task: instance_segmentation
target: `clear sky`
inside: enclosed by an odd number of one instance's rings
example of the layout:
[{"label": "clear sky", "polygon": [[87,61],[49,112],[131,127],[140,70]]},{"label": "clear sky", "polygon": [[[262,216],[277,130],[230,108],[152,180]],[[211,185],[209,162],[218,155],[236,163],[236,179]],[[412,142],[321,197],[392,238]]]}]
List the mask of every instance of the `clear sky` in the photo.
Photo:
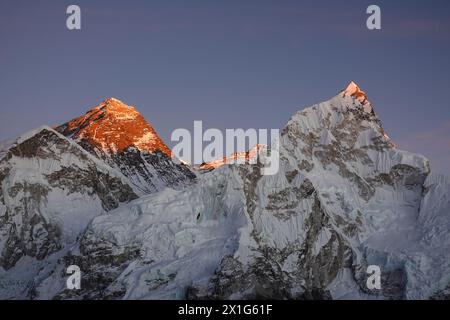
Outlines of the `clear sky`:
[{"label": "clear sky", "polygon": [[[418,1],[375,1],[353,0],[347,1],[325,0],[303,1],[226,0],[102,1],[98,0],[44,1],[0,0],[0,140],[11,138],[43,124],[56,125],[81,115],[107,97],[115,97],[136,107],[152,124],[164,140],[170,145],[170,133],[177,128],[192,129],[194,120],[202,120],[206,128],[281,128],[295,111],[335,95],[353,79],[367,92],[390,137],[403,149],[426,154],[436,171],[450,174],[450,0]],[[66,7],[77,3],[82,9],[82,31],[69,31],[66,27]],[[366,28],[366,7],[371,4],[380,5],[382,14],[382,31],[371,31]]]}]

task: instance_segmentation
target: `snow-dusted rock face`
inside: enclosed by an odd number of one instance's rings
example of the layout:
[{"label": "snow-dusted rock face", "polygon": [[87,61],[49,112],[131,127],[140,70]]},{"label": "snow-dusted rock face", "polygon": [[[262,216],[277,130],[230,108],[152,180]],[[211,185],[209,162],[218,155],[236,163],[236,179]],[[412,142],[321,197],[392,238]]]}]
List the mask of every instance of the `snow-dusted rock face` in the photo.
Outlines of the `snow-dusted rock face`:
[{"label": "snow-dusted rock face", "polygon": [[139,194],[156,192],[168,186],[174,188],[181,188],[195,181],[195,175],[189,167],[178,161],[172,160],[172,152],[157,134],[153,128],[134,107],[127,105],[115,98],[109,98],[90,110],[84,115],[55,128],[59,132],[75,141],[86,150],[104,161],[112,167],[122,172],[129,180]]},{"label": "snow-dusted rock face", "polygon": [[[280,167],[277,174],[270,176],[261,175],[262,163],[235,165],[221,159],[198,176],[198,180],[181,190],[169,188],[143,196],[110,212],[94,217],[78,240],[38,262],[22,257],[14,267],[0,274],[0,280],[28,279],[27,283],[12,290],[0,290],[0,297],[46,299],[181,299],[257,299],[261,298],[292,299],[448,299],[450,290],[450,240],[450,179],[430,173],[428,162],[423,156],[399,150],[386,134],[366,95],[355,83],[351,83],[344,91],[329,100],[298,112],[292,116],[283,130],[280,143]],[[67,265],[77,264],[83,272],[81,290],[67,290],[65,286]],[[381,290],[367,289],[368,265],[377,265],[381,270]],[[259,160],[267,153],[258,151]]]},{"label": "snow-dusted rock face", "polygon": [[120,203],[127,202],[137,197],[122,175],[100,162],[75,144],[48,127],[42,127],[21,137],[9,148],[0,162],[0,267],[6,270],[13,268],[19,260],[25,256],[42,260],[52,253],[63,248],[65,244],[74,242],[90,221],[97,215],[118,207]]},{"label": "snow-dusted rock face", "polygon": [[229,164],[236,164],[240,160],[247,163],[251,163],[252,159],[256,158],[261,149],[265,148],[266,146],[262,144],[258,144],[249,150],[242,152],[236,152],[229,156],[225,156],[216,160],[209,162],[202,163],[198,168],[198,170],[203,171],[210,171],[218,168],[224,165]]},{"label": "snow-dusted rock face", "polygon": [[433,292],[432,299],[450,299],[450,204],[450,178],[440,175],[430,174],[424,184],[424,195],[421,204],[417,226],[421,239],[421,246],[417,251],[421,250],[428,253],[424,256],[416,255],[417,263],[421,263],[426,266],[423,271],[427,276],[417,279],[415,285],[419,287],[425,282],[429,292]]},{"label": "snow-dusted rock face", "polygon": [[[422,156],[398,150],[386,134],[367,97],[356,84],[351,83],[348,88],[330,100],[300,111],[291,118],[282,132],[280,151],[280,170],[273,176],[261,176],[261,165],[221,165],[216,169],[200,175],[198,182],[180,191],[169,189],[142,197],[107,214],[95,217],[79,242],[60,262],[51,276],[35,287],[35,297],[43,298],[201,299],[205,298],[236,299],[262,298],[337,299],[348,298],[363,299],[448,298],[450,266],[450,245],[448,237],[450,223],[449,182],[447,178],[430,175],[428,161]],[[76,263],[85,271],[81,291],[56,290],[53,283],[63,283],[64,267]],[[366,287],[367,265],[378,265],[382,271],[381,290],[370,290]]]}]

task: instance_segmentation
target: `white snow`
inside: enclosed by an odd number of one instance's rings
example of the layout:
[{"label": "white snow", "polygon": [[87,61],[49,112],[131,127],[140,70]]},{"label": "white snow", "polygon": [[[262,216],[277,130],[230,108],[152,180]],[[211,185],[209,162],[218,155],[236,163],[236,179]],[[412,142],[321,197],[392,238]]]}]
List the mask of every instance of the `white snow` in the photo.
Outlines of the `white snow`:
[{"label": "white snow", "polygon": [[[261,256],[260,247],[264,246],[281,251],[285,248],[305,242],[313,214],[326,215],[329,224],[323,225],[309,244],[313,256],[319,255],[337,233],[350,246],[355,256],[353,263],[378,264],[385,272],[403,267],[408,280],[405,294],[407,298],[427,298],[436,291],[445,288],[450,282],[450,178],[429,174],[428,160],[420,155],[398,150],[381,128],[363,91],[353,81],[344,92],[324,102],[298,112],[288,121],[288,133],[282,136],[280,150],[280,169],[277,175],[260,177],[249,186],[249,177],[242,177],[239,170],[249,165],[226,165],[198,176],[198,182],[181,190],[166,188],[157,193],[143,196],[110,212],[94,217],[100,210],[98,201],[76,193],[71,196],[74,206],[61,214],[63,203],[58,202],[61,191],[52,191],[49,219],[56,219],[64,228],[68,241],[74,241],[74,237],[91,221],[87,232],[94,245],[111,244],[115,254],[126,248],[139,248],[140,257],[133,260],[115,282],[124,285],[126,292],[123,299],[184,299],[186,288],[192,285],[206,286],[225,256],[233,257],[247,268]],[[384,297],[365,294],[359,288],[351,269],[345,265],[327,287],[334,299],[380,299]],[[69,156],[57,161],[28,160],[12,159],[20,170],[13,177],[41,181],[40,175],[33,176],[28,169],[38,165],[42,173],[50,172],[62,165],[73,164],[74,160]],[[47,267],[41,274],[38,290],[44,297],[58,291],[59,275],[57,271],[50,276]],[[26,257],[10,272],[0,272],[0,287],[3,275],[9,282],[22,272],[28,280],[36,270],[25,271]],[[278,265],[283,272],[294,273],[299,270],[297,252],[288,256]],[[411,183],[407,177],[389,176],[397,165],[413,168],[416,172]],[[320,158],[330,145],[336,144],[355,152],[344,155],[339,150],[327,156],[338,158],[329,160]],[[363,107],[365,117],[358,128],[346,128],[346,121],[354,120],[358,110]],[[299,195],[299,189],[309,180],[314,188],[312,196]],[[305,161],[310,165],[310,169],[298,168]],[[19,289],[12,292],[11,297],[20,297]],[[287,177],[296,170],[297,174],[290,182]],[[344,229],[354,225],[354,235]],[[316,201],[320,201],[320,212],[316,212]],[[55,264],[56,254],[47,261]],[[144,142],[153,136],[147,135],[142,138]],[[423,185],[420,177],[428,176]],[[375,141],[385,146],[380,150]],[[231,298],[241,298],[236,292]],[[96,165],[106,167],[97,160]],[[5,213],[0,206],[0,216]]]}]

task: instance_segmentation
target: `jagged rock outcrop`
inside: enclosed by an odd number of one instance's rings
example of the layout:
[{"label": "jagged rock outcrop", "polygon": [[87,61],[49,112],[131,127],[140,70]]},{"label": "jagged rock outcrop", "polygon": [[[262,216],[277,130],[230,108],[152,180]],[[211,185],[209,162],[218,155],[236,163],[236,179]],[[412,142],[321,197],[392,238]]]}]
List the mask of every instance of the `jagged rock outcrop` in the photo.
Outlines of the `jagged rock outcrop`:
[{"label": "jagged rock outcrop", "polygon": [[[447,298],[450,269],[450,243],[448,239],[450,220],[450,179],[430,174],[429,161],[422,156],[399,150],[385,132],[367,96],[355,83],[351,83],[344,91],[327,101],[302,110],[293,115],[282,131],[279,152],[279,171],[273,175],[262,175],[266,152],[276,152],[266,146],[257,148],[257,164],[230,164],[222,159],[199,174],[196,182],[178,190],[168,188],[143,196],[108,213],[96,216],[74,244],[44,259],[47,267],[33,273],[33,284],[25,296],[36,299],[276,299],[436,299]],[[69,290],[65,287],[66,269],[69,264],[77,264],[83,273],[81,290]],[[369,265],[377,265],[381,271],[381,289],[371,289],[366,286]],[[9,276],[19,274],[21,270],[15,269]],[[59,178],[76,174],[69,171]],[[100,160],[103,155],[91,150]],[[28,266],[35,266],[30,262],[22,262]],[[21,296],[10,292],[11,297]],[[246,159],[251,153],[243,153]]]},{"label": "jagged rock outcrop", "polygon": [[[29,259],[44,260],[54,253],[63,249],[67,245],[73,243],[95,216],[118,207],[120,203],[126,203],[138,197],[126,182],[126,178],[93,157],[77,145],[48,127],[42,127],[21,137],[11,145],[0,162],[0,269],[4,270],[1,279],[8,278],[8,273],[14,273],[13,269],[19,261]],[[9,288],[1,285],[2,291]]]},{"label": "jagged rock outcrop", "polygon": [[[85,266],[88,280],[106,273],[98,290],[89,286],[76,293],[63,290],[56,294],[75,298],[172,299],[180,298],[199,299],[337,299],[341,298],[376,299],[430,298],[444,296],[450,270],[448,252],[450,247],[446,236],[449,224],[448,180],[431,176],[428,161],[422,156],[398,150],[386,134],[365,93],[353,82],[347,89],[330,100],[300,111],[291,118],[282,132],[280,150],[280,169],[274,176],[261,175],[264,153],[260,151],[258,164],[230,165],[223,163],[212,171],[201,174],[197,183],[181,191],[169,189],[143,197],[106,215],[95,218],[81,240],[79,247],[67,256]],[[368,265],[378,265],[382,271],[380,290],[366,288]],[[60,282],[60,274],[54,273],[46,282]],[[49,290],[44,281],[38,289],[41,295]]]},{"label": "jagged rock outcrop", "polygon": [[119,171],[126,176],[139,194],[156,192],[168,186],[174,188],[181,188],[195,181],[195,175],[189,167],[173,157],[171,151],[158,135],[154,129],[134,107],[127,105],[115,98],[109,98],[90,110],[84,115],[55,128],[59,132],[75,141],[86,150]]}]

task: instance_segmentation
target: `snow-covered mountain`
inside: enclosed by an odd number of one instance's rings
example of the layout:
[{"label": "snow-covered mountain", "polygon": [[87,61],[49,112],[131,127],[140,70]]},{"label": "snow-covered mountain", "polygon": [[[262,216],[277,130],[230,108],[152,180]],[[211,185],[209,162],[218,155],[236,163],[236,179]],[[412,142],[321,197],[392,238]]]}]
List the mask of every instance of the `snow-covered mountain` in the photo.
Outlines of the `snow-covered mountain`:
[{"label": "snow-covered mountain", "polygon": [[[78,239],[41,257],[19,257],[13,267],[0,269],[0,296],[10,298],[109,299],[240,299],[257,298],[319,299],[330,298],[379,299],[450,298],[450,178],[431,174],[427,159],[420,155],[398,150],[384,130],[367,96],[355,83],[351,83],[346,89],[331,99],[300,111],[293,115],[282,131],[280,146],[280,168],[276,175],[261,175],[261,169],[266,147],[256,149],[260,161],[256,164],[229,164],[223,160],[199,174],[195,181],[177,190],[168,188],[142,196],[111,211],[96,215]],[[81,290],[67,290],[65,286],[67,265],[77,264],[83,272]],[[381,270],[381,289],[367,289],[366,282],[368,265],[378,265]],[[120,180],[123,175],[110,167],[109,172]],[[41,152],[35,149],[30,155],[33,163]],[[1,162],[10,166],[7,155]],[[68,216],[78,220],[76,211]],[[105,159],[103,153],[97,154],[98,158]]]},{"label": "snow-covered mountain", "polygon": [[180,188],[196,179],[190,168],[172,157],[172,152],[158,135],[154,129],[134,107],[127,105],[115,98],[108,98],[82,116],[55,128],[59,132],[75,141],[86,150],[104,161],[112,167],[122,172],[129,180],[139,194],[155,192],[169,186],[175,188]]},{"label": "snow-covered mountain", "polygon": [[120,203],[126,203],[138,197],[127,183],[127,179],[119,172],[106,165],[69,140],[52,129],[45,126],[23,135],[9,145],[0,162],[0,296],[5,297],[15,297],[15,285],[8,285],[8,281],[27,281],[26,276],[21,276],[15,273],[17,268],[33,269],[28,265],[32,260],[45,261],[50,255],[63,249],[68,245],[76,242],[78,237],[85,229],[91,220],[96,216],[118,207]]},{"label": "snow-covered mountain", "polygon": [[242,152],[236,152],[229,156],[225,156],[210,162],[206,162],[198,166],[198,170],[203,171],[210,171],[218,168],[224,165],[229,164],[237,164],[238,160],[242,160],[247,163],[251,163],[251,160],[257,158],[259,151],[266,146],[262,144],[258,144],[250,149],[250,150]]}]

